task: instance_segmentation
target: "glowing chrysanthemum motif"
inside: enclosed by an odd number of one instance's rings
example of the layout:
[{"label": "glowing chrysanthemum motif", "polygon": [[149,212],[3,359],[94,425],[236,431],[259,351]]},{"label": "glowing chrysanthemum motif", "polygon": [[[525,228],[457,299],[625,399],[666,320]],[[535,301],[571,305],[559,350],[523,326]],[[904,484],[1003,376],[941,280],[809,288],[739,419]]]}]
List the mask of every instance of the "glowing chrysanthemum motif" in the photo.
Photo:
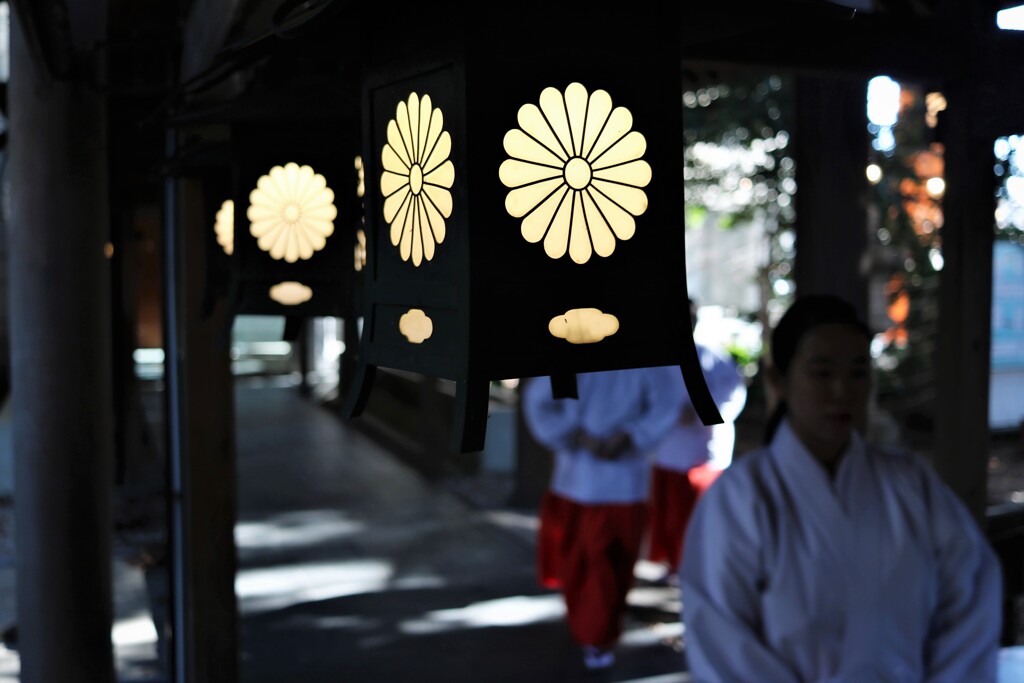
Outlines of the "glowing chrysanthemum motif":
[{"label": "glowing chrysanthemum motif", "polygon": [[531,244],[543,240],[545,252],[552,258],[561,258],[567,251],[575,263],[586,263],[594,252],[605,258],[613,253],[617,240],[629,240],[635,232],[635,218],[646,211],[649,202],[643,189],[651,180],[651,167],[642,158],[646,150],[646,140],[640,132],[632,131],[632,114],[622,106],[613,108],[610,95],[602,89],[589,94],[580,83],[571,83],[563,93],[552,87],[542,90],[538,106],[526,103],[518,112],[519,128],[508,131],[504,138],[504,148],[509,157],[500,165],[499,178],[503,184],[512,189],[507,195],[505,205],[510,216],[522,218],[521,233]]},{"label": "glowing chrysanthemum motif", "polygon": [[233,251],[234,219],[234,205],[231,199],[223,201],[221,208],[217,212],[215,218],[215,232],[217,241],[227,255],[231,255]]},{"label": "glowing chrysanthemum motif", "polygon": [[276,166],[258,180],[256,188],[249,195],[250,204],[246,214],[251,223],[250,232],[257,239],[259,247],[269,253],[271,257],[292,263],[299,259],[308,259],[325,245],[327,239],[333,232],[337,210],[334,204],[334,192],[327,186],[325,178],[308,166],[289,163],[283,167]]},{"label": "glowing chrysanthemum motif", "polygon": [[442,110],[432,107],[429,95],[419,96],[413,92],[406,101],[398,103],[395,117],[387,125],[387,143],[381,152],[382,168],[380,187],[384,197],[383,215],[390,228],[391,243],[399,248],[402,259],[419,266],[424,259],[431,260],[435,252],[435,245],[443,242],[446,232],[445,219],[450,217],[453,205],[450,189],[454,182],[454,165],[449,159],[451,151],[451,136],[443,128]]}]

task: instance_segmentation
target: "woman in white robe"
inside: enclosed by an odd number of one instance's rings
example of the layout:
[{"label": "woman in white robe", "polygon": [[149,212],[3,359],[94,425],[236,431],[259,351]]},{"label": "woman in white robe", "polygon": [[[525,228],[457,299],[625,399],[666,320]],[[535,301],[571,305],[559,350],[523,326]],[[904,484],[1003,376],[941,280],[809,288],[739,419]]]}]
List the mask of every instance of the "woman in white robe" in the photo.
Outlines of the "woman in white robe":
[{"label": "woman in white robe", "polygon": [[863,424],[870,390],[869,332],[849,304],[830,296],[798,298],[772,336],[772,383],[781,401],[765,447],[739,458],[700,499],[690,523],[680,575],[687,662],[696,683],[995,683],[999,647],[1002,583],[999,563],[974,518],[929,464],[916,454],[866,444],[856,426]]}]

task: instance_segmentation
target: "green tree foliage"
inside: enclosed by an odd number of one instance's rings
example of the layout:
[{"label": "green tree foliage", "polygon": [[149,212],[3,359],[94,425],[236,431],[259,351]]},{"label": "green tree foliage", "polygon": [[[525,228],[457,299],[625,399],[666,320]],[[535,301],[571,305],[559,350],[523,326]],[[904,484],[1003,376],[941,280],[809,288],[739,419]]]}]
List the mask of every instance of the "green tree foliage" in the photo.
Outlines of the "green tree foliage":
[{"label": "green tree foliage", "polygon": [[791,77],[768,72],[739,71],[723,74],[711,73],[689,74],[683,98],[685,199],[687,207],[686,221],[689,229],[710,225],[723,230],[754,223],[764,227],[768,257],[756,274],[760,298],[760,310],[744,312],[760,321],[765,330],[774,322],[770,315],[785,309],[793,290],[791,276],[795,244],[793,227],[795,219],[796,167],[789,150],[790,129],[794,116]]},{"label": "green tree foliage", "polygon": [[943,218],[942,209],[943,147],[936,139],[933,117],[939,101],[912,84],[902,83],[899,119],[890,129],[873,125],[868,128],[875,136],[868,160],[882,171],[871,198],[878,217],[874,249],[876,272],[885,276],[884,289],[888,314],[893,324],[883,334],[884,342],[879,359],[878,396],[881,404],[908,419],[930,422],[933,411],[939,280],[942,266],[941,238]]}]

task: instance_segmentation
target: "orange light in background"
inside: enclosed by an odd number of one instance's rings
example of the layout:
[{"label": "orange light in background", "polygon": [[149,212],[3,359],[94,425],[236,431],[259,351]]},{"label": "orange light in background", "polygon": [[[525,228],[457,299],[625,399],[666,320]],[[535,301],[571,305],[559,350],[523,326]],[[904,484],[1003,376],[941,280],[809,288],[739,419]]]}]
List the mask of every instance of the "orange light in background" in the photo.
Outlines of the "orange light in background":
[{"label": "orange light in background", "polygon": [[909,294],[903,289],[904,281],[902,274],[894,274],[886,284],[885,291],[888,296],[896,295],[887,307],[887,315],[895,324],[884,331],[881,338],[888,344],[893,344],[900,348],[906,348],[909,338],[905,324],[909,316],[910,304]]},{"label": "orange light in background", "polygon": [[938,121],[938,113],[947,109],[947,101],[944,95],[940,92],[931,92],[926,95],[925,100],[927,110],[925,117],[926,125],[931,128],[936,128]]},{"label": "orange light in background", "polygon": [[902,326],[894,326],[889,328],[882,333],[883,340],[888,344],[892,344],[902,349],[908,345],[909,337],[907,329]]},{"label": "orange light in background", "polygon": [[912,200],[922,198],[921,185],[915,179],[909,178],[905,178],[900,181],[899,188],[900,193],[905,199]]},{"label": "orange light in background", "polygon": [[931,242],[937,229],[942,228],[944,217],[941,206],[938,201],[944,194],[945,184],[942,178],[944,163],[941,146],[933,146],[914,155],[911,162],[914,173],[921,180],[914,178],[905,178],[900,181],[899,190],[903,198],[903,208],[910,220],[914,232],[920,237],[923,245]]},{"label": "orange light in background", "polygon": [[935,177],[940,177],[944,175],[944,161],[941,148],[937,149],[933,148],[927,150],[923,150],[917,153],[913,157],[913,169],[916,175],[922,179],[927,179]]},{"label": "orange light in background", "polygon": [[884,289],[885,295],[889,297],[893,296],[903,288],[905,279],[902,273],[894,273],[885,284]]},{"label": "orange light in background", "polygon": [[909,315],[910,303],[909,294],[905,291],[901,291],[891,303],[887,306],[887,315],[894,322],[901,325],[906,322]]},{"label": "orange light in background", "polygon": [[916,102],[916,96],[913,90],[901,88],[900,93],[900,101],[899,110],[901,115],[914,106]]}]

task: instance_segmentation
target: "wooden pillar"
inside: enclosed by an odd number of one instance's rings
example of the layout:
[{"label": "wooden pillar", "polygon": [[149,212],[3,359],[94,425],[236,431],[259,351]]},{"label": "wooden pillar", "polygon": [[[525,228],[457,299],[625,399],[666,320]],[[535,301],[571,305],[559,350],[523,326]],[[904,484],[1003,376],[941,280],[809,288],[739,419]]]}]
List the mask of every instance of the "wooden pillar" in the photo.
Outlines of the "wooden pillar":
[{"label": "wooden pillar", "polygon": [[842,296],[854,304],[863,315],[867,315],[867,281],[859,267],[866,247],[867,223],[865,203],[867,185],[865,173],[868,145],[866,106],[866,80],[855,77],[832,77],[802,76],[797,78],[795,95],[796,121],[792,140],[795,153],[797,181],[796,206],[796,249],[794,278],[798,294],[827,293]]},{"label": "wooden pillar", "polygon": [[111,638],[112,614],[113,442],[112,438],[109,263],[103,252],[108,236],[106,114],[104,97],[84,79],[50,77],[31,55],[19,13],[11,13],[10,154],[6,192],[11,201],[9,269],[10,289],[13,448],[15,455],[15,484],[17,615],[21,679],[24,683],[78,682],[112,683],[115,679]]},{"label": "wooden pillar", "polygon": [[549,486],[553,465],[553,453],[534,439],[526,425],[521,406],[522,391],[532,378],[525,378],[520,385],[517,395],[519,402],[516,406],[516,451],[514,484],[509,501],[510,506],[518,508],[537,509]]},{"label": "wooden pillar", "polygon": [[202,315],[205,278],[204,230],[212,229],[212,216],[205,215],[201,183],[196,180],[168,180],[165,258],[165,338],[167,418],[170,494],[172,674],[173,683],[235,683],[239,676],[239,639],[236,598],[234,588],[237,560],[233,534],[236,517],[236,492],[234,396],[228,345],[222,343],[227,301],[220,299],[208,315]]},{"label": "wooden pillar", "polygon": [[984,39],[983,16],[977,16],[979,8],[966,7],[949,10],[954,13],[947,17],[963,40],[949,49],[957,51],[962,69],[948,81],[945,91],[948,109],[942,113],[942,141],[945,146],[946,189],[943,201],[942,252],[944,262],[940,280],[938,334],[936,356],[936,406],[933,454],[938,472],[968,506],[980,523],[987,507],[987,465],[991,436],[989,426],[989,390],[991,349],[992,261],[996,179],[993,172],[993,144],[995,135],[979,126],[979,109],[983,102],[980,84],[986,74],[978,72],[981,65],[978,41]]}]

